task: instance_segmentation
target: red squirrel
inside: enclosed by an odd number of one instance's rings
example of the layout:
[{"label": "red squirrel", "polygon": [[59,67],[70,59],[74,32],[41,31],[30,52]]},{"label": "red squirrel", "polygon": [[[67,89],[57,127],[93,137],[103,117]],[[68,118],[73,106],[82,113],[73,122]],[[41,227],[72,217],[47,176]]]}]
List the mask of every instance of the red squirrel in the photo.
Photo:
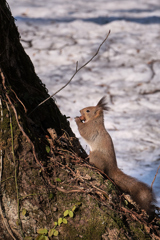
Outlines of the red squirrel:
[{"label": "red squirrel", "polygon": [[154,213],[154,205],[152,204],[154,201],[154,196],[150,187],[144,183],[139,181],[132,177],[127,175],[121,171],[118,167],[113,143],[111,138],[109,134],[106,130],[104,124],[103,110],[109,111],[106,101],[104,96],[96,106],[91,106],[80,110],[81,116],[75,118],[76,123],[81,136],[82,136],[90,147],[89,162],[94,165],[106,174],[115,182],[122,191],[129,194],[136,203],[150,215]]}]

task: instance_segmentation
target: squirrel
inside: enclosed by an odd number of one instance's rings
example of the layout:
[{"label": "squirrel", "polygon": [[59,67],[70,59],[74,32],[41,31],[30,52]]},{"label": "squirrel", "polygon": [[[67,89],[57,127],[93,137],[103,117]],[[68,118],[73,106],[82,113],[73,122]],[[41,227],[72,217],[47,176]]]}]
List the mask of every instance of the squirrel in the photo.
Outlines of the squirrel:
[{"label": "squirrel", "polygon": [[144,183],[139,181],[132,177],[124,173],[118,168],[117,163],[114,147],[112,140],[109,134],[106,130],[104,124],[103,110],[109,111],[109,107],[107,105],[106,99],[107,98],[103,97],[96,106],[91,106],[80,110],[81,116],[75,118],[76,123],[81,136],[86,141],[90,148],[89,162],[94,165],[106,174],[109,178],[113,180],[118,187],[124,192],[129,194],[136,203],[150,215],[153,215],[154,211],[154,206],[152,203],[155,201],[154,196],[150,187]]}]

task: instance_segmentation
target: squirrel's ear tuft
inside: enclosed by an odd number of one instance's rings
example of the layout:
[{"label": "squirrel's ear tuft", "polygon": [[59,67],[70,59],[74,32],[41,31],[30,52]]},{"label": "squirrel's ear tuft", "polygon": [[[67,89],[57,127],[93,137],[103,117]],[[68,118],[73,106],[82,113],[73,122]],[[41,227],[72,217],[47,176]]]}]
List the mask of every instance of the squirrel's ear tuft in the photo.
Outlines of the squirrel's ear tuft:
[{"label": "squirrel's ear tuft", "polygon": [[107,110],[111,109],[107,106],[106,97],[104,96],[105,97],[101,98],[97,105],[97,107],[101,108],[103,110],[109,111]]}]

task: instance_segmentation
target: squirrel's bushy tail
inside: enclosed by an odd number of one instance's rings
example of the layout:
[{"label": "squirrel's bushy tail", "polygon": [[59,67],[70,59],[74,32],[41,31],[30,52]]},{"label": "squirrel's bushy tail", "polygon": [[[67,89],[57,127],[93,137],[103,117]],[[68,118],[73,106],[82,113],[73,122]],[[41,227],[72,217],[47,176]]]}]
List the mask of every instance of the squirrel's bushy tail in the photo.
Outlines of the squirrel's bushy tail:
[{"label": "squirrel's bushy tail", "polygon": [[150,215],[152,215],[154,211],[155,206],[154,208],[153,202],[155,202],[155,200],[154,196],[150,187],[144,183],[139,181],[134,178],[127,175],[117,168],[114,173],[114,177],[112,177],[112,178],[116,184],[120,187],[120,189],[126,193],[129,193],[134,201],[143,209]]}]

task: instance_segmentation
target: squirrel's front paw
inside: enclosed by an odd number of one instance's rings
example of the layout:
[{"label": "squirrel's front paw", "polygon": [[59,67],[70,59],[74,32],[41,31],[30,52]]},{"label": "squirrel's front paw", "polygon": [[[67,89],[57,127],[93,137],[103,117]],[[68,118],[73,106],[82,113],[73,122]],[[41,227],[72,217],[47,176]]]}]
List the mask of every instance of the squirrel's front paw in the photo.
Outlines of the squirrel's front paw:
[{"label": "squirrel's front paw", "polygon": [[79,118],[78,116],[76,117],[75,118],[76,123],[81,122],[80,116]]},{"label": "squirrel's front paw", "polygon": [[75,120],[77,124],[85,122],[84,121],[84,117],[82,116],[78,117],[75,117]]}]

